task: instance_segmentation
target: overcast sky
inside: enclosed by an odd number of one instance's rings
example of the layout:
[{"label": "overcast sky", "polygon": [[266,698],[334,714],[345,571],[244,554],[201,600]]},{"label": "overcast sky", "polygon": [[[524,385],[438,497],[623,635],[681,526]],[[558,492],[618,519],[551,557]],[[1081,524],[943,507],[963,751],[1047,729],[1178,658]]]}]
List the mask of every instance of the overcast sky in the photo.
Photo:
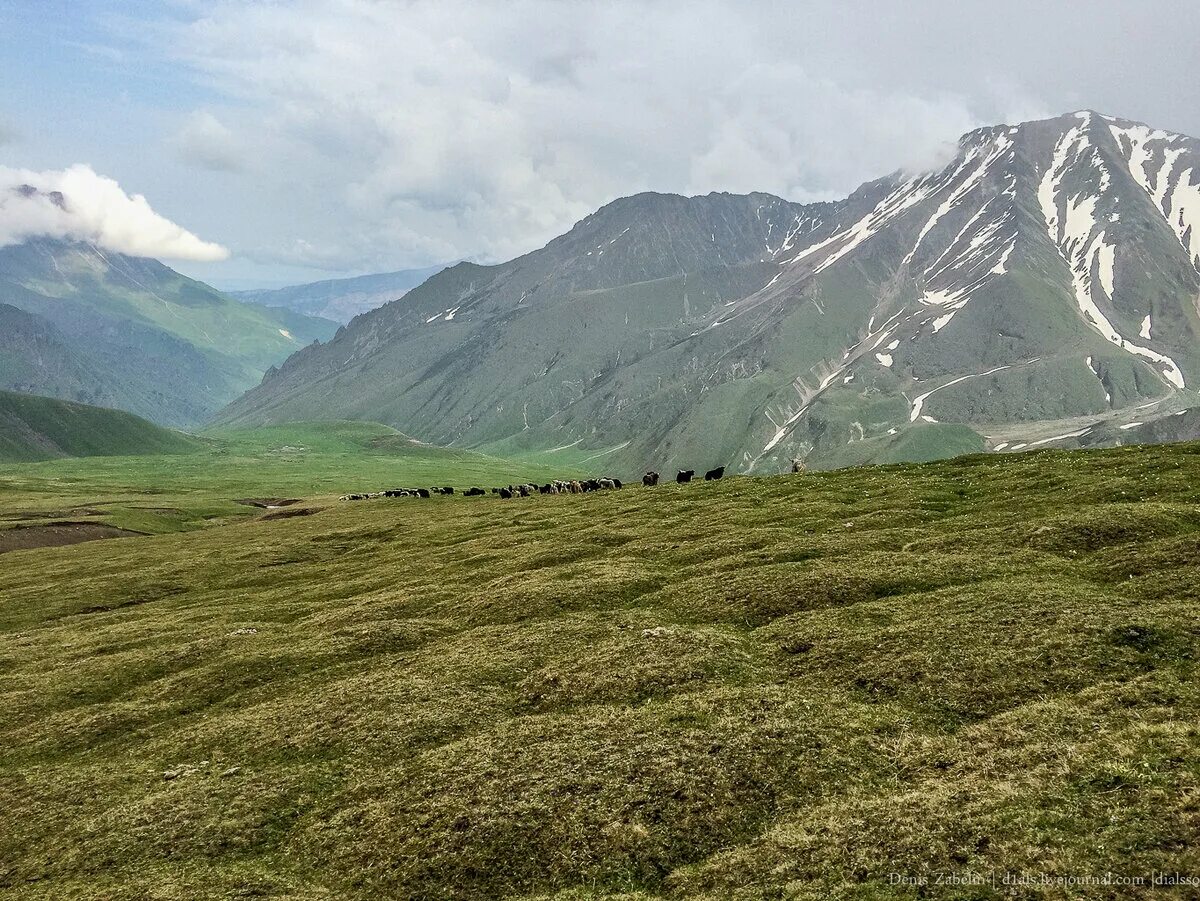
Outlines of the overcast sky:
[{"label": "overcast sky", "polygon": [[541,245],[608,200],[642,190],[694,193],[764,190],[800,201],[844,196],[866,179],[935,161],[947,143],[976,125],[1020,121],[1087,107],[1200,136],[1200,3],[1037,0],[749,3],[658,0],[468,2],[384,0],[0,0],[0,183],[72,184],[98,219],[66,223],[46,206],[0,209],[0,216],[60,234],[118,234],[130,248],[166,257],[180,270],[225,287],[285,283],[467,259],[498,262]]}]

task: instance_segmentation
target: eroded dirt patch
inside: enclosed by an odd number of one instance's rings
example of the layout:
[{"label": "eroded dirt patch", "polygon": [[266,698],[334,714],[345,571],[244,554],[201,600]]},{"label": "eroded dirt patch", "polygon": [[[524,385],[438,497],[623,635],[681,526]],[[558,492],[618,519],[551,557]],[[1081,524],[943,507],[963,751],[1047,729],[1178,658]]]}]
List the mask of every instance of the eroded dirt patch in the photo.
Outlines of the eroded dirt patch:
[{"label": "eroded dirt patch", "polygon": [[143,536],[144,533],[96,523],[62,521],[43,525],[21,526],[0,530],[0,553],[19,550],[64,546],[95,540]]},{"label": "eroded dirt patch", "polygon": [[320,512],[323,508],[316,507],[314,508],[296,508],[276,510],[259,517],[257,521],[262,522],[297,517],[308,516]]},{"label": "eroded dirt patch", "polygon": [[290,506],[301,502],[301,499],[293,498],[243,498],[234,500],[235,503],[264,509],[271,509]]}]

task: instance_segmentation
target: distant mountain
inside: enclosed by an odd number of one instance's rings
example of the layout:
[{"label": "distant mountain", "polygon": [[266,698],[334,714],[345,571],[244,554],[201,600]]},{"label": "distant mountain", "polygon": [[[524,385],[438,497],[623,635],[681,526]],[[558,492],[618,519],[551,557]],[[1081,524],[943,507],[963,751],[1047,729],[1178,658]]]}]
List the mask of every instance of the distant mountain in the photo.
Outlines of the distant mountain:
[{"label": "distant mountain", "polygon": [[328,280],[271,290],[255,290],[228,292],[232,296],[247,301],[274,307],[284,307],[299,313],[321,317],[341,323],[347,323],[356,316],[399,298],[441,270],[442,266],[367,275],[342,279]]},{"label": "distant mountain", "polygon": [[336,330],[336,323],[231,299],[204,284],[185,277],[157,261],[107,252],[89,244],[42,239],[0,249],[0,387],[124,409],[162,424],[181,427],[200,423],[259,380],[266,369],[314,340],[328,339]]},{"label": "distant mountain", "polygon": [[330,343],[302,350],[221,414],[221,421],[247,423],[352,416],[385,422],[423,440],[512,453],[557,450],[592,458],[611,471],[727,464],[740,471],[780,471],[798,456],[817,466],[938,457],[973,450],[1009,451],[1179,433],[1194,417],[1160,430],[1142,426],[1197,405],[1200,375],[1200,142],[1126,120],[1082,112],[1043,121],[978,129],[961,138],[954,160],[938,171],[895,174],[864,185],[843,201],[800,206],[769,195],[684,197],[645,194],[612,202],[542,249],[500,266],[458,265],[433,277],[397,301],[358,318]]},{"label": "distant mountain", "polygon": [[156,426],[145,420],[125,412],[31,395],[0,391],[0,462],[29,462],[64,457],[185,453],[203,446],[197,439]]}]

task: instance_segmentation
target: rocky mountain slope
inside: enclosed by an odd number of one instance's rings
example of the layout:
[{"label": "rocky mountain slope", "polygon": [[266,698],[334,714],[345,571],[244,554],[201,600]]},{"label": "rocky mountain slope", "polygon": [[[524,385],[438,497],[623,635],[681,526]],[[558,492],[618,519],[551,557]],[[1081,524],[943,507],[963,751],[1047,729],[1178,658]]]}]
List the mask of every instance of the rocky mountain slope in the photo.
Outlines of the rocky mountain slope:
[{"label": "rocky mountain slope", "polygon": [[0,388],[120,408],[165,425],[190,426],[203,421],[260,379],[266,369],[312,341],[330,337],[337,328],[335,323],[282,310],[274,310],[234,300],[155,261],[107,252],[93,245],[42,239],[0,249]]},{"label": "rocky mountain slope", "polygon": [[372,274],[349,278],[328,280],[276,289],[226,292],[237,299],[273,307],[283,307],[302,314],[320,317],[344,324],[356,316],[399,298],[445,267],[436,266],[427,268]]},{"label": "rocky mountain slope", "polygon": [[941,170],[880,178],[837,203],[798,205],[767,195],[695,197],[640,195],[611,203],[542,249],[500,266],[458,265],[435,276],[399,301],[360,317],[328,344],[302,350],[220,415],[224,421],[248,423],[351,416],[384,421],[424,440],[520,453],[554,450],[603,459],[611,468],[730,465],[740,471],[777,471],[799,456],[816,466],[935,457],[988,448],[998,451],[1121,440],[1125,432],[1196,405],[1200,371],[1200,141],[1082,111],[1050,120],[980,129],[961,138],[955,158]]}]

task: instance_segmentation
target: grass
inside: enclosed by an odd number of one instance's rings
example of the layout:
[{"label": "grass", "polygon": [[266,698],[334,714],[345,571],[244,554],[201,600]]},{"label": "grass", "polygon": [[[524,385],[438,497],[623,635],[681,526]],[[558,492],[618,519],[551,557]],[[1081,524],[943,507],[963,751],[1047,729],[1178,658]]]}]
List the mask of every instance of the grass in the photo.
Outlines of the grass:
[{"label": "grass", "polygon": [[343,493],[375,491],[391,487],[444,485],[488,487],[525,479],[545,480],[562,474],[564,470],[534,463],[514,462],[467,451],[448,450],[415,443],[387,426],[361,422],[333,422],[213,431],[192,442],[192,452],[173,456],[118,456],[49,461],[35,465],[0,465],[0,528],[84,517],[90,521],[150,533],[188,530],[245,519],[262,511],[236,502],[248,498],[298,498],[323,506],[335,502]]},{"label": "grass", "polygon": [[130,413],[32,395],[0,391],[0,463],[29,462],[58,458],[106,455],[152,455],[184,453],[198,449],[200,443],[189,436],[157,426]]},{"label": "grass", "polygon": [[[315,516],[0,555],[0,883],[14,898],[377,897],[434,898],[1008,898],[1002,884],[923,889],[891,878],[973,873],[1149,876],[1153,870],[1200,873],[1200,587],[1200,446],[1183,445],[1068,453],[1050,452],[572,496],[332,503]],[[1021,897],[1077,898],[1079,889],[1043,884],[1018,890]],[[325,468],[294,478],[324,486]]]}]

